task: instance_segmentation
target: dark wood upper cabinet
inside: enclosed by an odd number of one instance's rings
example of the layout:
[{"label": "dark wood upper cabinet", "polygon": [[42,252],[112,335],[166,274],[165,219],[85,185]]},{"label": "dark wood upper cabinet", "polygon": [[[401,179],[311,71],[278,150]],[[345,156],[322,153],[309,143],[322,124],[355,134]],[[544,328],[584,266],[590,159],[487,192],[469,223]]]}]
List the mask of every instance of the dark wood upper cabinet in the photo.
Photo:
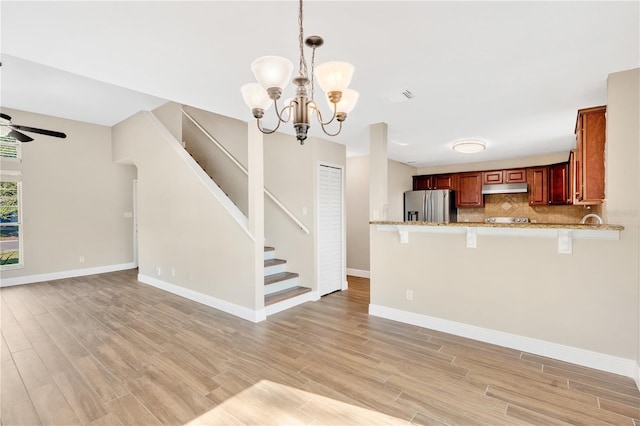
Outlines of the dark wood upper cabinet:
[{"label": "dark wood upper cabinet", "polygon": [[527,176],[526,169],[510,169],[504,171],[504,183],[527,183]]},{"label": "dark wood upper cabinet", "polygon": [[580,109],[577,116],[575,132],[576,136],[576,148],[574,162],[575,182],[575,190],[573,194],[573,203],[586,205],[601,204],[605,198],[604,187],[605,166],[604,157],[606,134],[606,106],[599,106],[590,108]]},{"label": "dark wood upper cabinet", "polygon": [[435,175],[431,176],[431,181],[432,189],[447,189],[456,190],[456,174],[445,174],[443,175]]},{"label": "dark wood upper cabinet", "polygon": [[483,172],[483,184],[486,185],[496,184],[511,183],[527,183],[527,176],[526,169],[522,168],[523,169],[513,169],[501,170],[487,171]]},{"label": "dark wood upper cabinet", "polygon": [[549,189],[548,198],[548,204],[553,205],[565,205],[572,204],[572,198],[570,192],[570,184],[569,163],[562,163],[558,164],[550,165],[548,169],[548,185]]},{"label": "dark wood upper cabinet", "polygon": [[527,169],[527,179],[529,187],[529,204],[533,206],[540,205],[548,205],[548,168],[546,167],[535,167]]},{"label": "dark wood upper cabinet", "polygon": [[413,190],[426,190],[431,189],[431,176],[413,176]]},{"label": "dark wood upper cabinet", "polygon": [[500,184],[504,183],[503,172],[503,170],[498,170],[496,171],[486,171],[482,173],[483,179],[483,184],[485,185],[496,184]]},{"label": "dark wood upper cabinet", "polygon": [[456,190],[456,180],[457,174],[443,174],[441,175],[429,175],[413,176],[413,190],[424,190],[447,189]]},{"label": "dark wood upper cabinet", "polygon": [[470,207],[480,207],[484,206],[484,198],[482,194],[483,175],[482,172],[472,172],[470,173],[462,173],[458,174],[456,201],[456,205],[461,208]]}]

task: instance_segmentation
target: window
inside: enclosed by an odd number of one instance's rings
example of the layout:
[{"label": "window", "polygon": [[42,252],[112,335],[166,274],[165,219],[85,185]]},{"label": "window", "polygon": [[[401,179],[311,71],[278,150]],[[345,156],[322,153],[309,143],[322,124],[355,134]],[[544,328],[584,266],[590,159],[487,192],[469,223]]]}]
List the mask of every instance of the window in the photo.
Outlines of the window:
[{"label": "window", "polygon": [[7,269],[17,268],[23,266],[23,260],[21,208],[21,182],[7,180],[3,172],[2,180],[0,183],[0,268]]},{"label": "window", "polygon": [[14,138],[9,136],[0,136],[0,157],[5,158],[21,160],[21,149],[20,142]]}]

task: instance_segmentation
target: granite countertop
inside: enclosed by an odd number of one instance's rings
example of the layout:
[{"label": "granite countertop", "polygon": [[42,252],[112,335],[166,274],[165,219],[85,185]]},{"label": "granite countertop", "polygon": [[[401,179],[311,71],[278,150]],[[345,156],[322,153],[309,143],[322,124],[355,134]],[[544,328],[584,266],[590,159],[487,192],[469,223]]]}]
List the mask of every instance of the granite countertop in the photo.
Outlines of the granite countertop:
[{"label": "granite countertop", "polygon": [[415,221],[409,222],[387,221],[370,221],[369,223],[373,225],[385,225],[408,226],[440,226],[463,227],[475,227],[498,228],[519,228],[542,229],[567,229],[590,230],[615,230],[619,231],[624,229],[623,225],[605,224],[601,225],[595,224],[558,224],[536,223],[496,223],[474,222],[453,222],[449,223],[437,222],[421,222]]}]

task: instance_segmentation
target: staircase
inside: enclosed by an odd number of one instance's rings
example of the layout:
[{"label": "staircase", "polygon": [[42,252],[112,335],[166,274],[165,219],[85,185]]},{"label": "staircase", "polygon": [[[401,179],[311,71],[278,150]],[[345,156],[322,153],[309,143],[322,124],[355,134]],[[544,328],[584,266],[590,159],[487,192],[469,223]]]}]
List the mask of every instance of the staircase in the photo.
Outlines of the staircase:
[{"label": "staircase", "polygon": [[275,249],[272,247],[264,247],[264,304],[267,311],[267,315],[278,312],[308,300],[307,293],[311,292],[311,288],[303,287],[298,285],[298,274],[293,272],[286,271],[286,260],[278,259],[275,258]]}]

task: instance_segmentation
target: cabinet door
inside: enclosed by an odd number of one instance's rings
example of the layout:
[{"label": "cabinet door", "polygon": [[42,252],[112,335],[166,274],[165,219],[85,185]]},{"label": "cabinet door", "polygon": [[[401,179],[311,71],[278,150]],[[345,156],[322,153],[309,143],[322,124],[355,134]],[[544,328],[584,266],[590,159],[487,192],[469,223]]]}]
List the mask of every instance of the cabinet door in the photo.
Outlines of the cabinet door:
[{"label": "cabinet door", "polygon": [[487,185],[492,184],[501,184],[504,182],[503,177],[503,173],[502,169],[497,171],[490,171],[484,172],[482,173],[483,177],[483,184]]},{"label": "cabinet door", "polygon": [[455,189],[455,175],[451,174],[445,175],[434,175],[431,180],[432,188],[430,189]]},{"label": "cabinet door", "polygon": [[432,189],[431,186],[431,176],[413,176],[413,190],[425,190]]},{"label": "cabinet door", "polygon": [[527,178],[526,169],[512,169],[504,171],[504,177],[505,183],[527,183]]},{"label": "cabinet door", "polygon": [[606,107],[598,107],[580,111],[581,136],[579,139],[581,143],[579,149],[581,165],[580,170],[582,181],[581,195],[580,202],[583,204],[599,204],[603,202],[605,196],[604,189],[604,178],[605,170],[604,157],[606,133]]},{"label": "cabinet door", "polygon": [[456,203],[457,207],[482,207],[484,204],[484,199],[482,193],[482,186],[483,178],[481,172],[474,172],[470,173],[460,173],[458,176],[458,190],[456,198]]},{"label": "cabinet door", "polygon": [[579,182],[579,175],[578,171],[579,167],[577,149],[570,150],[569,165],[569,195],[571,199],[573,204],[579,204],[578,196],[581,194],[578,192]]},{"label": "cabinet door", "polygon": [[564,205],[571,204],[572,202],[569,191],[570,190],[569,179],[569,163],[562,163],[549,166],[548,177],[548,185],[549,191],[548,195],[549,199],[548,203],[552,205]]},{"label": "cabinet door", "polygon": [[548,171],[547,167],[535,167],[527,169],[527,178],[529,186],[529,199],[530,205],[548,205],[548,187],[547,185]]}]

